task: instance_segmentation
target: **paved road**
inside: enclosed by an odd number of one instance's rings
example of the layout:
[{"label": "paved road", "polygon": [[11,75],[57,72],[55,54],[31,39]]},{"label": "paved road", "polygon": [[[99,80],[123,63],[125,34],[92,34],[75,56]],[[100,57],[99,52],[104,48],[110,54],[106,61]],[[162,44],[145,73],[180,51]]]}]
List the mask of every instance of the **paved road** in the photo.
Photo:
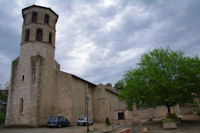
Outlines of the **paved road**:
[{"label": "paved road", "polygon": [[[45,127],[41,128],[0,128],[0,133],[86,133],[87,127],[85,126],[69,126],[71,127],[55,128],[49,128]],[[101,133],[103,128],[103,125],[98,123],[96,123],[92,126],[90,126],[90,130],[94,130],[94,128],[99,129],[96,131],[92,133],[99,133],[99,132]]]},{"label": "paved road", "polygon": [[[142,126],[143,127],[147,127],[151,130],[150,131],[149,133],[200,133],[200,116],[195,115],[191,115],[191,116],[184,117],[183,122],[182,120],[182,125],[179,126],[178,129],[168,130],[163,129],[161,125],[160,121],[154,122],[150,122],[146,124],[142,125],[135,125],[132,127],[131,127],[134,132],[135,133],[141,133]],[[0,128],[0,133],[86,133],[86,127],[82,126],[69,126],[71,127],[61,128]],[[94,133],[102,133],[103,126],[100,124],[95,124],[95,125],[91,127],[91,129],[95,127],[100,130],[93,132]],[[123,129],[122,127],[121,129]]]},{"label": "paved road", "polygon": [[72,126],[71,127],[61,128],[2,128],[0,129],[0,133],[85,133],[86,131],[86,127],[82,127]]}]

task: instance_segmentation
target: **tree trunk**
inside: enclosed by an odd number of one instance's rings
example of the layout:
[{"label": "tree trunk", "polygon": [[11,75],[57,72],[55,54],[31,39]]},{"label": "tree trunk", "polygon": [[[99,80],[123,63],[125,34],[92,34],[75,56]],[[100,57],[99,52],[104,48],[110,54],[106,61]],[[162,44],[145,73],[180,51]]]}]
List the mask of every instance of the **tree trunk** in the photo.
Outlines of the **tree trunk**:
[{"label": "tree trunk", "polygon": [[170,106],[168,105],[166,105],[168,110],[168,114],[170,117],[171,109],[170,111]]}]

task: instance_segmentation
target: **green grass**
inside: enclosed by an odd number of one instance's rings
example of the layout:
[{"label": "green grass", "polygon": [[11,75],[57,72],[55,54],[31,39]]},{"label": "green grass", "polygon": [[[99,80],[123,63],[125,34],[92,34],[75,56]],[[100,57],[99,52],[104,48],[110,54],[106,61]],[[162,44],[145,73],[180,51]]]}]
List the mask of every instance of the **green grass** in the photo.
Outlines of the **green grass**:
[{"label": "green grass", "polygon": [[166,118],[162,121],[165,122],[171,122],[176,121],[174,119],[170,118]]}]

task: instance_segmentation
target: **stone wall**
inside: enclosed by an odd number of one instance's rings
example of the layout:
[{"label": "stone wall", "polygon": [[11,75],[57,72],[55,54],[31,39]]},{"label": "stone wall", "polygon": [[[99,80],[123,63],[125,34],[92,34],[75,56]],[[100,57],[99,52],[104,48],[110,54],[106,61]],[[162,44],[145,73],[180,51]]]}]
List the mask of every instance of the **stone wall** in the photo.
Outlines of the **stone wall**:
[{"label": "stone wall", "polygon": [[72,77],[71,75],[58,70],[56,72],[56,82],[55,99],[55,116],[60,115],[65,116],[71,123],[72,119],[72,88]]},{"label": "stone wall", "polygon": [[72,93],[72,101],[73,103],[72,108],[73,112],[72,115],[73,117],[72,122],[77,122],[78,119],[87,115],[86,112],[86,95],[89,98],[88,103],[88,117],[92,119],[93,119],[93,114],[92,99],[93,101],[92,96],[92,89],[94,88],[90,87],[90,83],[86,82],[80,78],[79,78],[75,76],[73,76]]},{"label": "stone wall", "polygon": [[[145,120],[156,119],[161,119],[166,117],[168,113],[168,111],[166,107],[165,106],[161,106],[156,108],[140,109],[136,109],[136,105],[133,110],[133,121],[136,122]],[[193,104],[187,104],[189,105],[180,106],[178,105],[174,107],[171,107],[171,113],[174,113],[179,115],[183,115],[192,114],[196,111],[200,109],[200,107],[197,105],[193,106]]]},{"label": "stone wall", "polygon": [[[146,120],[155,119],[153,120],[157,119],[161,119],[166,117],[168,112],[166,107],[164,106],[159,107],[155,108],[141,109],[136,109],[136,105],[133,110],[133,121],[136,122]],[[180,113],[180,111],[179,106],[175,106],[177,107],[172,107],[171,109],[171,113],[181,114]]]},{"label": "stone wall", "polygon": [[[33,99],[31,99],[31,70],[30,56],[26,56],[28,57],[20,57],[19,60],[18,60],[13,61],[12,70],[13,71],[11,77],[11,83],[8,96],[8,102],[6,118],[6,124],[9,125],[26,125],[31,124],[31,117],[29,116],[33,115],[32,112],[33,111],[31,108],[30,104],[31,104]],[[23,112],[20,112],[20,99],[23,99]],[[16,61],[19,63],[15,64]],[[24,77],[23,81],[22,78],[22,77]],[[23,64],[25,63],[26,65]]]},{"label": "stone wall", "polygon": [[93,93],[92,98],[93,96],[93,103],[92,101],[93,107],[93,120],[96,122],[104,122],[105,120],[105,116],[106,118],[105,113],[106,110],[105,105],[105,89],[103,89],[97,86],[97,87],[93,89]]},{"label": "stone wall", "polygon": [[62,115],[67,117],[72,124],[76,124],[77,120],[82,117],[86,116],[86,102],[85,98],[87,95],[89,99],[88,104],[88,114],[89,118],[93,119],[93,110],[92,103],[93,99],[92,94],[92,90],[94,89],[95,85],[90,85],[92,84],[76,76],[57,70],[56,73],[57,80],[56,84],[55,101],[55,115]]},{"label": "stone wall", "polygon": [[[33,43],[28,43],[21,46],[20,58],[13,62],[12,68],[12,72],[10,84],[7,112],[6,124],[11,125],[34,125],[34,126],[46,124],[49,116],[53,114],[52,110],[54,106],[54,99],[55,77],[54,62],[55,64],[54,57],[54,48],[44,44],[40,43],[35,43],[31,42]],[[23,112],[20,113],[20,99],[23,99]]]},{"label": "stone wall", "polygon": [[117,116],[115,114],[115,110],[117,110],[118,106],[118,95],[112,93],[108,91],[105,91],[105,106],[104,104],[105,108],[105,116],[109,117],[111,121],[112,122],[117,119]]},{"label": "stone wall", "polygon": [[126,104],[124,102],[120,102],[118,99],[118,95],[114,88],[109,88],[108,90],[108,87],[104,85],[100,84],[95,89],[93,93],[93,112],[94,120],[97,122],[105,122],[106,116],[107,118],[108,116],[112,123],[113,122],[117,120],[118,120],[118,112],[124,112],[126,109]]},{"label": "stone wall", "polygon": [[193,114],[195,112],[200,110],[200,107],[198,103],[194,104],[187,104],[180,106],[180,114],[182,115]]}]

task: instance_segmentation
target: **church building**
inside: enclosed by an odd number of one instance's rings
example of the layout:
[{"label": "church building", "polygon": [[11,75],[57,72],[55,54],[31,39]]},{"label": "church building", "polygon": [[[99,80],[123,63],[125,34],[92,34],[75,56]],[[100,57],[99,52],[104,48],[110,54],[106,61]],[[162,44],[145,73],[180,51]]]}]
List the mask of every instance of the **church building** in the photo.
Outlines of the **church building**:
[{"label": "church building", "polygon": [[32,6],[22,9],[23,22],[20,49],[20,56],[12,62],[12,66],[9,91],[8,96],[6,118],[6,126],[34,126],[34,127],[46,125],[49,117],[61,115],[67,117],[72,124],[77,122],[78,118],[86,116],[87,106],[89,118],[93,119],[96,122],[104,122],[107,116],[112,121],[118,120],[119,114],[121,119],[126,119],[126,114],[124,114],[126,108],[126,104],[118,100],[118,91],[114,88],[105,86],[101,84],[100,85],[96,85],[77,76],[60,70],[60,66],[55,59],[55,50],[56,28],[56,23],[58,19],[58,15],[52,10],[50,8],[33,5]]}]

